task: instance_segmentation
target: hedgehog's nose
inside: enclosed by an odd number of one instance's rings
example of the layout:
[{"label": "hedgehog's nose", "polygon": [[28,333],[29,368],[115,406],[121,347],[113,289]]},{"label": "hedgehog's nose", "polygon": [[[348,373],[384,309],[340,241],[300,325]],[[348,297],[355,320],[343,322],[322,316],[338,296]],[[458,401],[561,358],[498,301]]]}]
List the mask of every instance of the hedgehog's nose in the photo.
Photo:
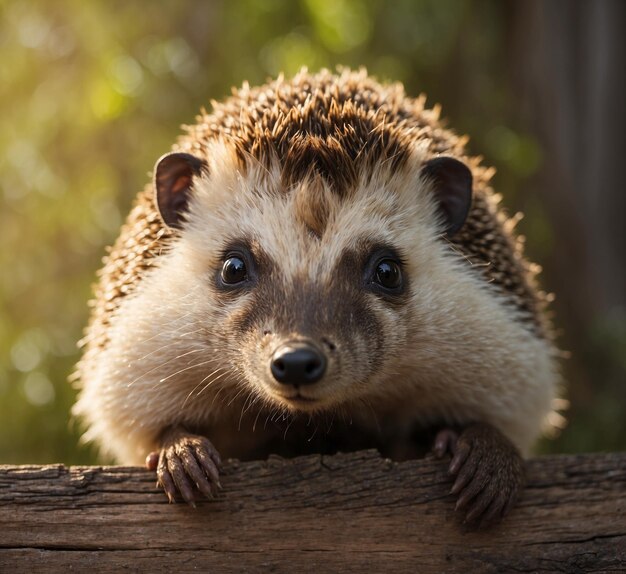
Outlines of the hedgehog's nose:
[{"label": "hedgehog's nose", "polygon": [[299,386],[313,384],[321,379],[326,369],[326,359],[324,355],[311,344],[304,342],[292,342],[280,346],[273,354],[270,367],[273,376],[279,383],[287,385]]}]

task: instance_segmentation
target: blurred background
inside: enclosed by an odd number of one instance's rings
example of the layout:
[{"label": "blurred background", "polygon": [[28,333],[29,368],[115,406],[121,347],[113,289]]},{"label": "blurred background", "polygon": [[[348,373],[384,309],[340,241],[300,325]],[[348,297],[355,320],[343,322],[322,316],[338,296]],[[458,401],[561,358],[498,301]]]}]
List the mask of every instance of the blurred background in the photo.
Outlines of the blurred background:
[{"label": "blurred background", "polygon": [[625,82],[626,3],[620,0],[509,0],[204,0],[168,2],[55,0],[0,1],[0,427],[0,463],[95,463],[96,453],[78,443],[79,433],[68,417],[75,393],[66,380],[79,356],[76,346],[88,317],[87,300],[106,245],[113,242],[135,194],[143,187],[157,158],[171,147],[182,123],[192,123],[198,110],[245,80],[255,85],[282,71],[291,76],[304,64],[310,68],[365,65],[378,79],[403,82],[409,95],[427,93],[430,106],[439,103],[455,131],[471,134],[470,150],[498,169],[494,181],[511,213],[521,210],[526,214],[518,228],[527,238],[527,255],[544,266],[543,287],[556,293],[555,314],[560,346],[572,355],[563,365],[570,404],[568,426],[557,439],[541,442],[537,452],[581,452],[626,449],[626,261],[624,167],[626,159]]}]

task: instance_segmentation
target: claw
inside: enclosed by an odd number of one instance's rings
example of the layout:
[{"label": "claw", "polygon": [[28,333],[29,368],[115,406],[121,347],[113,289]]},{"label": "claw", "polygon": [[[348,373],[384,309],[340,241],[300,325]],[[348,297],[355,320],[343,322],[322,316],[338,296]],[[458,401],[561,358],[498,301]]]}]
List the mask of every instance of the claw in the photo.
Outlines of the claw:
[{"label": "claw", "polygon": [[211,481],[221,489],[222,487],[219,478],[219,470],[217,465],[222,463],[220,460],[217,464],[209,454],[206,449],[201,447],[196,450],[196,457],[202,468]]},{"label": "claw", "polygon": [[484,490],[477,495],[475,500],[471,508],[468,512],[466,516],[466,521],[472,523],[482,514],[493,500],[493,494],[488,490]]},{"label": "claw", "polygon": [[213,498],[214,495],[206,475],[200,468],[196,459],[190,448],[182,448],[179,455],[181,459],[188,476],[192,479],[202,494],[203,494],[208,498]]},{"label": "claw", "polygon": [[163,446],[158,457],[158,464],[154,464],[154,452],[147,456],[146,464],[150,468],[156,465],[157,475],[157,485],[162,487],[170,502],[175,502],[175,498],[178,492],[191,507],[196,507],[194,488],[207,498],[214,498],[216,494],[215,488],[222,488],[219,478],[219,469],[221,465],[221,459],[218,452],[207,438],[190,434],[179,427],[170,429],[162,436]]},{"label": "claw", "polygon": [[456,508],[458,509],[463,508],[469,504],[474,498],[482,494],[484,490],[488,489],[489,484],[492,477],[488,474],[484,472],[484,469],[480,466],[480,460],[477,464],[477,469],[469,482],[462,490],[457,502]]},{"label": "claw", "polygon": [[457,476],[450,493],[459,495],[454,510],[467,509],[465,522],[472,523],[479,522],[479,526],[495,523],[505,517],[513,506],[523,482],[523,466],[521,458],[514,446],[494,428],[484,424],[477,424],[466,428],[458,439],[455,453],[449,467],[449,473]]},{"label": "claw", "polygon": [[175,452],[173,448],[169,448],[170,452],[167,457],[167,466],[172,478],[184,500],[191,506],[195,507],[193,491],[188,479],[183,465],[180,459]]},{"label": "claw", "polygon": [[456,451],[450,463],[448,470],[449,474],[456,475],[459,471],[465,462],[471,450],[471,445],[468,441],[464,440],[459,440],[456,444]]},{"label": "claw", "polygon": [[[480,460],[480,453],[472,453],[472,455],[467,457],[462,466],[459,465],[458,473],[455,481],[451,489],[451,494],[458,494],[473,478],[479,466]],[[469,447],[468,449],[468,455],[469,453]]]},{"label": "claw", "polygon": [[163,451],[160,456],[157,472],[157,486],[161,486],[164,490],[170,503],[175,503],[176,487],[167,467],[167,463],[165,454]]},{"label": "claw", "polygon": [[502,510],[506,501],[506,497],[500,496],[492,500],[489,506],[486,508],[482,518],[481,519],[481,526],[485,526],[490,524],[496,521],[501,515]]},{"label": "claw", "polygon": [[511,493],[510,492],[508,499],[505,504],[501,512],[500,517],[503,518],[509,513],[515,504],[517,500],[518,492],[516,491]]},{"label": "claw", "polygon": [[459,510],[464,508],[469,505],[470,502],[481,493],[484,485],[478,482],[474,481],[463,490],[459,497],[455,506],[455,510]]}]

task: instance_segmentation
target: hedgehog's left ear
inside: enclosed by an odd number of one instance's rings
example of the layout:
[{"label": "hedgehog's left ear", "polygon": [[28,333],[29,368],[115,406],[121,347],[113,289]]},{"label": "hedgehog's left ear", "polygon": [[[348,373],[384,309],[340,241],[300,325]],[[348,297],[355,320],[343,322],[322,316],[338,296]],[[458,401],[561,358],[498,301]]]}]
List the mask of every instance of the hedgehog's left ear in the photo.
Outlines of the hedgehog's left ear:
[{"label": "hedgehog's left ear", "polygon": [[167,226],[179,229],[182,225],[182,217],[187,208],[193,177],[200,174],[207,167],[205,161],[187,153],[172,152],[164,155],[157,162],[154,169],[154,184],[156,204],[163,220]]},{"label": "hedgehog's left ear", "polygon": [[472,174],[469,168],[463,163],[451,157],[437,157],[426,162],[421,170],[421,175],[432,182],[440,212],[446,224],[446,235],[450,237],[459,231],[467,218],[470,210],[472,198]]}]

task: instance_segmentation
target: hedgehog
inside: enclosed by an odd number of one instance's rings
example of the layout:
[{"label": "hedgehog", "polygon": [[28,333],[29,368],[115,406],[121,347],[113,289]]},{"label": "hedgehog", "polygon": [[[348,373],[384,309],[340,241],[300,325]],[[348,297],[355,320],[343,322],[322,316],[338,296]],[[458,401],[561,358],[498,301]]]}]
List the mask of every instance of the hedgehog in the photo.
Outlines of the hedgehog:
[{"label": "hedgehog", "polygon": [[152,182],[140,192],[115,244],[104,258],[76,376],[79,392],[73,412],[86,427],[84,438],[123,464],[141,464],[145,459],[171,502],[181,497],[193,506],[200,497],[213,497],[220,486],[221,456],[245,460],[343,452],[372,448],[397,461],[432,453],[439,458],[448,457],[453,493],[465,519],[482,524],[498,521],[509,512],[524,484],[524,458],[550,420],[559,382],[557,352],[546,307],[548,297],[537,287],[537,268],[524,258],[522,243],[489,183],[494,171],[466,152],[467,137],[459,137],[439,120],[439,108],[425,108],[425,96],[409,98],[400,84],[382,84],[364,70],[309,73],[304,69],[289,81],[282,77],[254,89],[247,84],[200,116],[155,165]]}]

